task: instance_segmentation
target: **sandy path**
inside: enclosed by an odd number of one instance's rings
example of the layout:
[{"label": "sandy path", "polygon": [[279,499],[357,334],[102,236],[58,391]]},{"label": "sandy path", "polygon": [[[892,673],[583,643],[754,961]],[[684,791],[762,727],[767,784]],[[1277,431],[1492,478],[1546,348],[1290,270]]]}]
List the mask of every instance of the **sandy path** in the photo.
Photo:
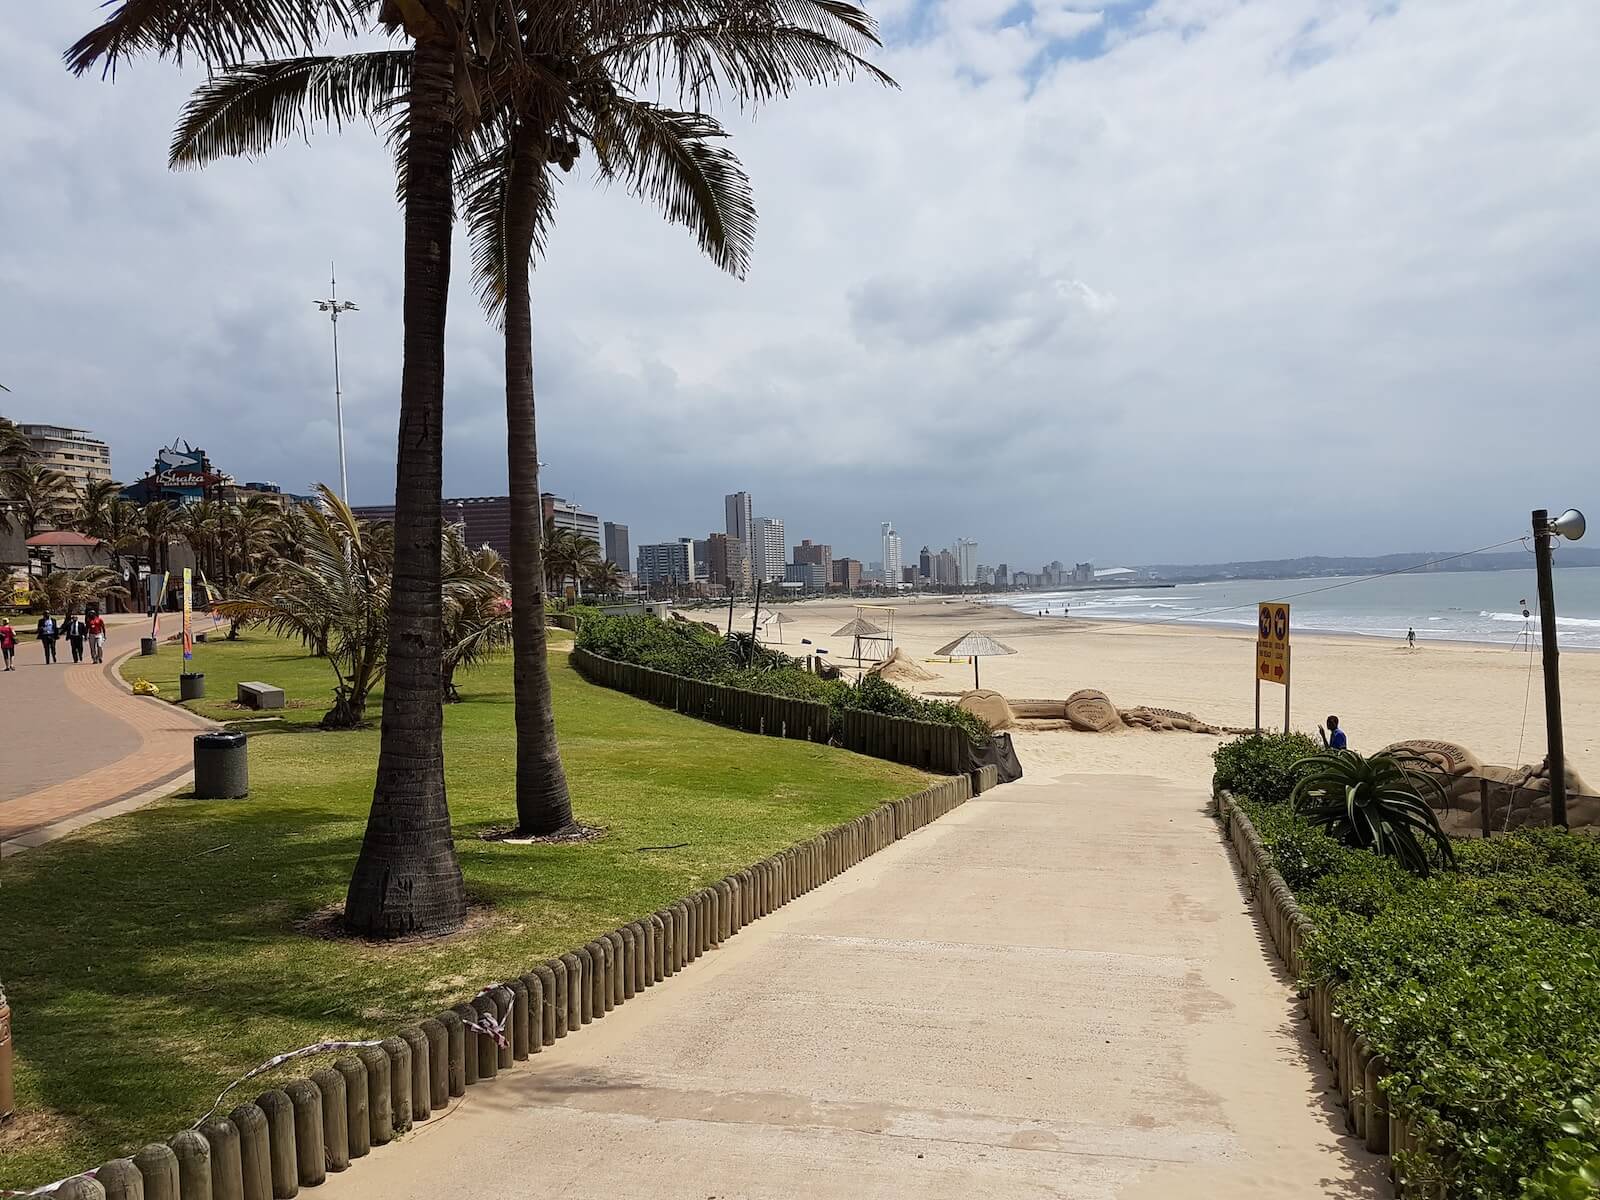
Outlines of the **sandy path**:
[{"label": "sandy path", "polygon": [[1328,1080],[1291,1015],[1290,992],[1268,958],[1198,787],[1176,787],[1146,778],[1072,775],[1046,784],[1036,762],[1032,781],[993,791],[746,930],[727,945],[510,1075],[473,1089],[458,1109],[326,1184],[327,1196],[470,1200],[489,1195],[595,1198],[963,1197],[1027,1198],[1364,1196],[1384,1194],[1379,1162],[1336,1133],[1327,1099]]}]

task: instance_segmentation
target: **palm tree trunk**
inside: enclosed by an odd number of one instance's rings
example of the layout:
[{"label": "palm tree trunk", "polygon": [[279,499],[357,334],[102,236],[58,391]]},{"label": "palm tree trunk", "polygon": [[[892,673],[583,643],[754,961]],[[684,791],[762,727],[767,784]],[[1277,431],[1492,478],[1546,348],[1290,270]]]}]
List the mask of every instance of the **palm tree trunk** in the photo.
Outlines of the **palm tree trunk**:
[{"label": "palm tree trunk", "polygon": [[374,798],[361,850],[347,893],[345,923],[351,931],[371,937],[445,932],[461,926],[467,913],[464,882],[454,845],[445,790],[441,685],[443,637],[441,602],[442,442],[445,331],[452,227],[453,51],[447,40],[428,37],[417,42],[407,121],[403,369],[397,462],[393,571],[381,737]]},{"label": "palm tree trunk", "polygon": [[556,735],[546,646],[542,513],[538,476],[529,267],[539,186],[545,186],[544,170],[525,124],[518,127],[508,190],[505,355],[510,515],[510,577],[512,608],[516,742],[516,806],[519,832],[529,836],[552,833],[572,825],[571,802]]}]

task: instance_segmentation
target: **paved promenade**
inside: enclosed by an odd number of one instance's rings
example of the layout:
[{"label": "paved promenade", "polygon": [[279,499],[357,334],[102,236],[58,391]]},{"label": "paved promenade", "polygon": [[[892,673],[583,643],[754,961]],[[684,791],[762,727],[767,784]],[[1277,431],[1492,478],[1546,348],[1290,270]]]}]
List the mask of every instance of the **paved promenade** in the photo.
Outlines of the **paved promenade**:
[{"label": "paved promenade", "polygon": [[1290,990],[1265,945],[1199,789],[1130,776],[1099,775],[1028,781],[993,791],[750,927],[682,972],[496,1082],[475,1087],[458,1107],[327,1182],[326,1200],[478,1200],[485,1196],[560,1196],[567,1200],[820,1198],[1291,1198],[1387,1196],[1379,1161],[1338,1133],[1328,1075],[1292,1012]]},{"label": "paved promenade", "polygon": [[0,737],[5,743],[4,770],[0,772],[0,854],[7,855],[134,806],[178,787],[192,764],[192,738],[211,724],[163,701],[133,696],[115,674],[115,664],[136,642],[146,626],[143,618],[112,618],[106,665],[73,664],[64,640],[60,645],[62,662],[46,667],[39,644],[26,636],[19,642],[16,671],[0,675]]}]

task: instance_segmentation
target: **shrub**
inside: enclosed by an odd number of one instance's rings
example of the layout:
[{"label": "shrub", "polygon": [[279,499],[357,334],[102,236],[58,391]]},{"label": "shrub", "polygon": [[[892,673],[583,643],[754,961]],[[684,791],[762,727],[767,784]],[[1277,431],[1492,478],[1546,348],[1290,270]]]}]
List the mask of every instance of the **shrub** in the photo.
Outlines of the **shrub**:
[{"label": "shrub", "polygon": [[597,655],[687,677],[752,691],[826,703],[830,708],[830,725],[837,736],[846,710],[855,709],[957,726],[977,745],[987,744],[991,733],[981,720],[956,705],[919,698],[871,674],[855,686],[842,680],[826,680],[804,669],[799,660],[753,641],[747,632],[725,636],[697,622],[664,622],[652,616],[606,616],[598,614],[581,622],[575,644]]},{"label": "shrub", "polygon": [[1435,863],[1454,866],[1453,848],[1420,788],[1432,789],[1443,805],[1447,794],[1434,776],[1413,768],[1422,759],[1379,752],[1368,757],[1346,750],[1330,750],[1299,761],[1292,770],[1296,778],[1291,803],[1313,825],[1324,830],[1344,845],[1392,858],[1414,874],[1427,877]]},{"label": "shrub", "polygon": [[1264,804],[1287,803],[1293,787],[1292,769],[1295,763],[1318,752],[1321,748],[1315,739],[1300,733],[1276,734],[1249,734],[1222,745],[1214,753],[1215,770],[1214,781],[1217,787]]}]

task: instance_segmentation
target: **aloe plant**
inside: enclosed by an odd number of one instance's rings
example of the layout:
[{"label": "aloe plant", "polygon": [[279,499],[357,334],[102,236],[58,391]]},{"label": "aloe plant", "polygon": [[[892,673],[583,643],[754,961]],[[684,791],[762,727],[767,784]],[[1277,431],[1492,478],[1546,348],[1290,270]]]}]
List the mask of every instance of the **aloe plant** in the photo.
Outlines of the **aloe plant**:
[{"label": "aloe plant", "polygon": [[1393,858],[1410,873],[1426,878],[1432,866],[1426,847],[1431,845],[1444,865],[1453,868],[1456,860],[1451,846],[1422,790],[1431,787],[1443,806],[1448,797],[1424,758],[1384,752],[1365,757],[1345,749],[1312,755],[1294,764],[1295,784],[1290,798],[1295,810],[1343,844]]}]

